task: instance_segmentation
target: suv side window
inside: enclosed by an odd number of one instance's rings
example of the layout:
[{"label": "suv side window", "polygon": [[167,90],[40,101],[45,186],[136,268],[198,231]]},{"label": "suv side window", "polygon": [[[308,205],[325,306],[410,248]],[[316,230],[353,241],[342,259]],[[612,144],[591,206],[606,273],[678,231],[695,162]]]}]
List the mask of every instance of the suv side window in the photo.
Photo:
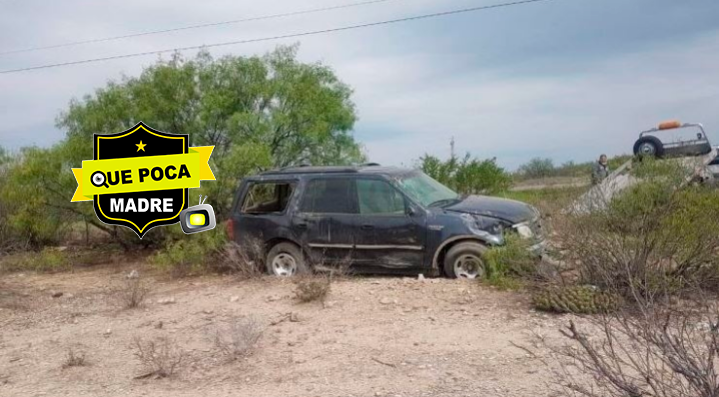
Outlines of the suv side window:
[{"label": "suv side window", "polygon": [[281,182],[261,182],[263,183],[252,182],[249,186],[241,207],[241,213],[256,214],[279,213],[284,212],[295,187],[295,183]]},{"label": "suv side window", "polygon": [[360,214],[369,215],[376,215],[380,214],[387,215],[405,215],[405,199],[397,190],[386,181],[375,179],[357,179],[357,189],[359,209]]},{"label": "suv side window", "polygon": [[323,213],[327,214],[340,213],[356,213],[352,195],[354,182],[352,179],[330,178],[325,179],[313,179],[308,182],[304,190],[304,196],[300,208],[300,212],[311,213]]}]

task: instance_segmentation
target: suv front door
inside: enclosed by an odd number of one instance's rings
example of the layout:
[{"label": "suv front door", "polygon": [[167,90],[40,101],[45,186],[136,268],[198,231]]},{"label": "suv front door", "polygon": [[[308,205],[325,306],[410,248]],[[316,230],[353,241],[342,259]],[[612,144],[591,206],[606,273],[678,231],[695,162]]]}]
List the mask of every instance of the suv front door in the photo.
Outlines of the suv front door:
[{"label": "suv front door", "polygon": [[390,269],[416,269],[422,267],[424,262],[426,236],[425,231],[425,217],[418,212],[410,211],[410,204],[403,194],[383,178],[361,177],[356,178],[356,187],[358,214],[356,218],[355,235],[355,250],[354,257],[357,265]]}]

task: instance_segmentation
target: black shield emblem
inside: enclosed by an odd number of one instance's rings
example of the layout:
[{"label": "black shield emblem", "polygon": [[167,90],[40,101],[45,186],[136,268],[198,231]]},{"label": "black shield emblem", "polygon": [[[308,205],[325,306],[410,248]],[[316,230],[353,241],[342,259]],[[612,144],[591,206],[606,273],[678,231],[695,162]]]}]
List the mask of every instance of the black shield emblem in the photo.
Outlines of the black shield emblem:
[{"label": "black shield emblem", "polygon": [[[174,224],[179,222],[179,214],[188,207],[188,188],[180,189],[99,195],[95,195],[93,200],[95,213],[102,222],[111,225],[117,225],[129,227],[141,238],[151,229],[158,226]],[[106,135],[94,134],[94,160],[102,160],[135,157],[187,154],[189,149],[189,134],[171,134],[155,130],[141,122],[131,128],[118,134]],[[171,199],[171,212],[119,212],[116,207],[111,207],[111,200],[123,199],[124,204],[131,200],[135,202],[142,198],[147,199],[158,198],[162,200]]]}]

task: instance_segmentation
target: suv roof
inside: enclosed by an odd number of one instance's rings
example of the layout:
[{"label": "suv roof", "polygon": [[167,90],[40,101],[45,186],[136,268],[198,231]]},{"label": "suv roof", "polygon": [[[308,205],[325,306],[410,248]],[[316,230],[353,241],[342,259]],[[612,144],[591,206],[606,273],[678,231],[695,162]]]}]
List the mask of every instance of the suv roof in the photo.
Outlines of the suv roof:
[{"label": "suv roof", "polygon": [[280,169],[267,171],[260,174],[261,175],[286,175],[291,174],[295,175],[300,174],[328,174],[361,173],[395,174],[408,172],[411,170],[394,167],[383,167],[376,163],[369,163],[357,166],[308,166],[288,167]]}]

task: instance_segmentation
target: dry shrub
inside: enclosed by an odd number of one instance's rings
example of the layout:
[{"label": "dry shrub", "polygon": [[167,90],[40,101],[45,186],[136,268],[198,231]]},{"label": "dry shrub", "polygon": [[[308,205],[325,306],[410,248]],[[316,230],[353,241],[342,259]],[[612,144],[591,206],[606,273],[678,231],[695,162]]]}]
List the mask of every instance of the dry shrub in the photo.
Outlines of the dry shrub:
[{"label": "dry shrub", "polygon": [[316,272],[328,275],[333,280],[349,277],[353,274],[352,267],[351,269],[353,252],[351,250],[346,256],[339,258],[331,258],[327,256],[325,252],[317,256],[308,258],[312,269]]},{"label": "dry shrub", "polygon": [[296,287],[294,292],[296,297],[300,302],[305,303],[316,301],[324,302],[330,291],[332,279],[331,275],[326,276],[311,276],[298,278],[295,282]]},{"label": "dry shrub", "polygon": [[139,338],[135,338],[133,344],[135,356],[140,362],[147,372],[137,378],[141,378],[154,376],[160,378],[171,377],[181,370],[186,362],[186,355],[184,351],[180,349],[176,342],[166,337],[161,337],[157,339],[145,341]]},{"label": "dry shrub", "polygon": [[233,360],[249,355],[253,352],[264,331],[264,329],[258,321],[250,316],[232,320],[228,326],[216,330],[213,339],[215,347],[227,357]]},{"label": "dry shrub", "polygon": [[117,291],[118,297],[124,308],[131,309],[139,307],[144,303],[150,291],[149,287],[146,284],[140,277],[135,274],[125,278],[121,287]]},{"label": "dry shrub", "polygon": [[263,276],[261,265],[265,251],[263,244],[258,240],[252,239],[241,245],[234,242],[228,242],[220,252],[220,260],[216,266],[216,270],[233,274],[242,279],[253,279]]},{"label": "dry shrub", "polygon": [[716,371],[719,366],[719,311],[715,302],[707,305],[702,299],[676,308],[636,296],[638,312],[623,312],[610,316],[602,316],[588,319],[588,324],[580,327],[572,321],[560,331],[570,342],[565,345],[551,348],[555,356],[571,365],[566,365],[556,372],[556,384],[560,387],[560,395],[596,397],[656,396],[671,397],[714,397],[719,395],[719,377]]},{"label": "dry shrub", "polygon": [[66,356],[62,366],[63,369],[71,367],[77,367],[84,366],[88,365],[85,352],[77,352],[73,349],[69,348],[66,354]]}]

